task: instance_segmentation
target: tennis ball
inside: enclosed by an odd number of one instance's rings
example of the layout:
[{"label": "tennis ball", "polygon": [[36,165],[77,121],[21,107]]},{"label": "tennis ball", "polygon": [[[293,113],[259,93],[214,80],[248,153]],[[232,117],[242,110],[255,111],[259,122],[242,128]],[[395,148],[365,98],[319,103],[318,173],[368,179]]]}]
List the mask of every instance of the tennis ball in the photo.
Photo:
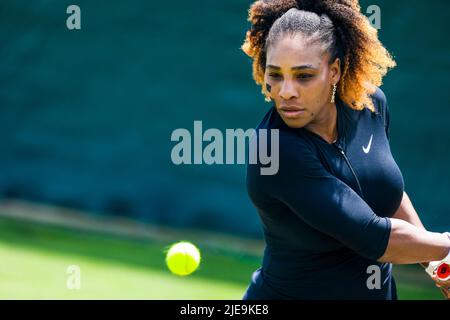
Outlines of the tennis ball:
[{"label": "tennis ball", "polygon": [[173,244],[168,251],[166,257],[166,263],[170,271],[175,274],[181,276],[185,276],[190,274],[195,271],[198,267],[200,263],[201,258],[200,253],[197,247],[189,242],[184,241]]}]

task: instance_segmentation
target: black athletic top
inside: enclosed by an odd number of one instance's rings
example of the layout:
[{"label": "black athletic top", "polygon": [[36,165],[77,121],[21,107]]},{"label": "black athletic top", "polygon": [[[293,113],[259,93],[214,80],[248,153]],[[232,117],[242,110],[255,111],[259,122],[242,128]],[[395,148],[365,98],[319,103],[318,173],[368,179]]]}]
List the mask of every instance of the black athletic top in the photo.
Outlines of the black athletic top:
[{"label": "black athletic top", "polygon": [[390,218],[396,212],[402,200],[404,185],[402,174],[391,153],[389,142],[389,108],[384,94],[379,88],[372,96],[376,110],[375,114],[366,108],[360,111],[352,109],[336,97],[338,138],[332,145],[318,135],[304,128],[288,128],[273,105],[256,129],[279,129],[279,171],[273,175],[261,175],[260,168],[265,166],[259,163],[247,165],[247,188],[250,198],[257,210],[262,223],[266,245],[261,268],[255,271],[243,299],[397,299],[395,282],[392,276],[392,264],[376,262],[386,251],[391,228]]}]

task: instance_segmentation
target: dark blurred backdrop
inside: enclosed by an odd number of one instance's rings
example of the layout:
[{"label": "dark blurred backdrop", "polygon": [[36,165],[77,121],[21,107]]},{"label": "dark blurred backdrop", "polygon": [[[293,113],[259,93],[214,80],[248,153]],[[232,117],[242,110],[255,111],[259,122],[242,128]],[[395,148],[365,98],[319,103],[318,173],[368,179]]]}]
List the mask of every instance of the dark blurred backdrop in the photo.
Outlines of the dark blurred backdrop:
[{"label": "dark blurred backdrop", "polygon": [[[127,217],[149,223],[215,230],[261,238],[261,230],[256,212],[245,192],[245,165],[174,165],[169,155],[174,144],[169,138],[175,128],[193,129],[193,120],[203,120],[203,128],[254,128],[269,108],[251,77],[251,62],[240,49],[247,27],[247,11],[251,1],[234,0],[220,1],[123,1],[1,0],[0,8],[0,195],[5,198],[17,198],[83,209],[93,214]],[[391,113],[391,148],[404,176],[406,189],[426,226],[436,231],[450,230],[450,53],[450,2],[446,0],[388,1],[361,1],[363,12],[372,3],[382,8],[380,37],[399,64],[388,76],[383,87],[389,102]],[[81,30],[68,30],[66,9],[71,3],[81,7]]]}]

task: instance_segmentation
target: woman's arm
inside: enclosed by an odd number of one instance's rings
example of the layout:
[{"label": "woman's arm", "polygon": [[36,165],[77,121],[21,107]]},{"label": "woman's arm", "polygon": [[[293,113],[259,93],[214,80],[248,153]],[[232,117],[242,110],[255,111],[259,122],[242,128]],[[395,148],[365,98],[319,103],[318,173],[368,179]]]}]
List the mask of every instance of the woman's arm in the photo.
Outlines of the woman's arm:
[{"label": "woman's arm", "polygon": [[[408,195],[404,191],[401,203],[398,209],[395,213],[392,218],[395,218],[403,220],[413,225],[422,230],[426,230],[412,204]],[[441,282],[436,276],[432,276],[432,278],[435,282],[446,299],[450,299],[450,292],[446,289],[450,283],[446,282]],[[429,264],[428,262],[423,262],[419,264],[424,268],[427,268]]]},{"label": "woman's arm", "polygon": [[387,248],[385,252],[377,261],[384,262],[388,262],[396,264],[411,264],[432,261],[439,261],[445,258],[450,253],[450,238],[445,234],[430,232],[415,226],[401,219],[391,218],[391,231]]},{"label": "woman's arm", "polygon": [[400,219],[410,223],[411,224],[421,229],[426,230],[413,206],[413,205],[409,197],[406,192],[403,192],[403,197],[400,206],[392,217],[393,218]]},{"label": "woman's arm", "polygon": [[289,132],[280,135],[279,158],[280,167],[276,175],[260,175],[259,166],[248,166],[247,179],[250,197],[261,197],[259,193],[252,193],[252,189],[263,188],[264,193],[282,202],[294,214],[311,227],[333,238],[360,255],[373,260],[377,260],[381,257],[389,261],[401,263],[414,263],[441,260],[445,257],[450,249],[450,239],[445,235],[428,232],[400,219],[382,217],[378,216],[362,198],[349,186],[329,172],[323,165],[319,157],[308,143]]},{"label": "woman's arm", "polygon": [[[421,229],[426,230],[419,217],[409,197],[406,192],[403,192],[403,195],[401,203],[399,207],[395,213],[392,217],[393,218],[400,219],[410,223],[411,224]],[[427,268],[428,264],[428,262],[424,262],[420,263],[423,268]]]}]

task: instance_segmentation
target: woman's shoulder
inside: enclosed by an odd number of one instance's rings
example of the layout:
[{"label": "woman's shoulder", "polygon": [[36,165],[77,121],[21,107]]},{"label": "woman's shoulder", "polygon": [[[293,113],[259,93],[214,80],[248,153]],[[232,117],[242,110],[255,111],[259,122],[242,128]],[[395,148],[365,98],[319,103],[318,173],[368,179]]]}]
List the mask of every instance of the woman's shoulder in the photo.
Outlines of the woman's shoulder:
[{"label": "woman's shoulder", "polygon": [[383,90],[379,87],[376,87],[375,92],[371,95],[372,97],[372,99],[376,100],[378,102],[382,103],[386,103],[387,99],[385,94]]},{"label": "woman's shoulder", "polygon": [[375,109],[376,113],[382,115],[383,117],[385,113],[387,108],[387,98],[384,92],[380,87],[376,87],[375,91],[371,96]]}]

